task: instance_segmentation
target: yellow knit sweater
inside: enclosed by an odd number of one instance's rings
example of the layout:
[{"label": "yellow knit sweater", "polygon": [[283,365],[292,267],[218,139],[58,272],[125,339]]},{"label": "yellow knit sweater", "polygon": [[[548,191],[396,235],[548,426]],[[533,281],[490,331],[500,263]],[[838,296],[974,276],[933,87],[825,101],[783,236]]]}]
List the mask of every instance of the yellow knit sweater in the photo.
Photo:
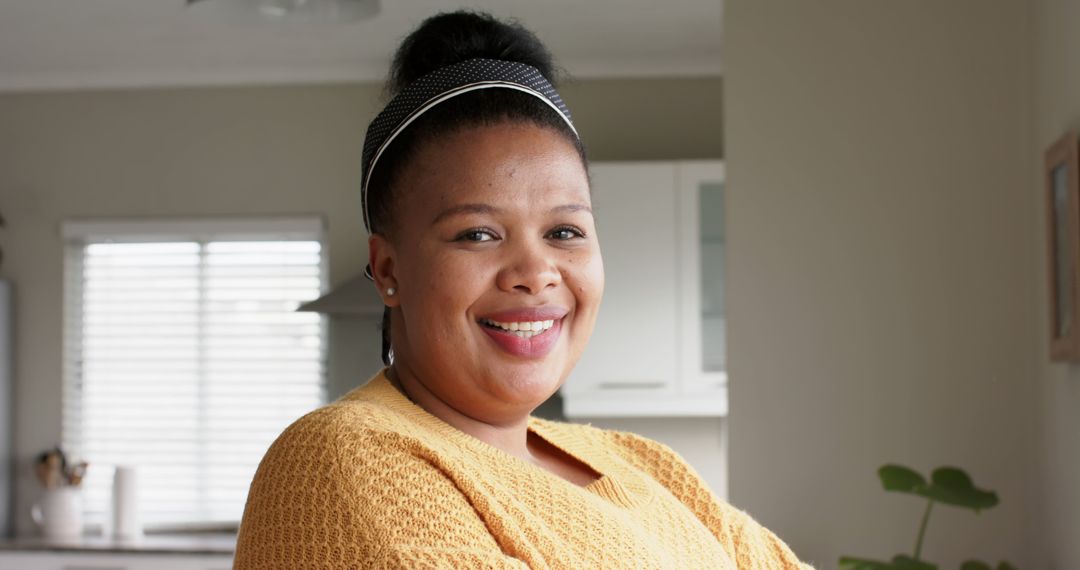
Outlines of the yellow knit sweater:
[{"label": "yellow knit sweater", "polygon": [[743,512],[719,500],[679,456],[665,445],[633,434],[530,417],[529,430],[597,471],[603,476],[584,488],[457,430],[409,401],[380,372],[370,382],[295,421],[272,443],[253,478],[239,532],[234,569],[406,568],[411,569],[473,568],[480,569],[805,569],[786,545]]}]

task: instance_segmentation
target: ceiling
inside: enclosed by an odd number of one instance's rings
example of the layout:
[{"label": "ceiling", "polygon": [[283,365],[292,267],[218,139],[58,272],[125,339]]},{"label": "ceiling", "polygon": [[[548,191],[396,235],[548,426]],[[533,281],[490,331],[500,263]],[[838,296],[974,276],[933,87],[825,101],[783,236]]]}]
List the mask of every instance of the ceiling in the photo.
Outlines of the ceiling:
[{"label": "ceiling", "polygon": [[203,85],[223,85],[382,80],[390,57],[399,40],[427,16],[464,6],[488,11],[500,17],[514,17],[536,32],[554,53],[558,64],[576,78],[720,75],[721,0],[484,0],[460,4],[426,0],[384,0],[381,12],[374,19],[346,24],[326,24],[223,20],[210,12],[185,8],[183,0],[0,0],[0,91]]}]

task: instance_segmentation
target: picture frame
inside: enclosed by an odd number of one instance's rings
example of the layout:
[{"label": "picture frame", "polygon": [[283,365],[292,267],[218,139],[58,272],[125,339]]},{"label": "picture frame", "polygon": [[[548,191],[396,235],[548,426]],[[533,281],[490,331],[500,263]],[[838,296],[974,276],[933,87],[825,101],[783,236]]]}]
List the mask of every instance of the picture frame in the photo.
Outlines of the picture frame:
[{"label": "picture frame", "polygon": [[1049,320],[1049,348],[1051,361],[1080,362],[1080,261],[1080,186],[1078,144],[1078,133],[1070,130],[1048,148],[1044,156],[1044,177],[1046,208],[1047,270]]}]

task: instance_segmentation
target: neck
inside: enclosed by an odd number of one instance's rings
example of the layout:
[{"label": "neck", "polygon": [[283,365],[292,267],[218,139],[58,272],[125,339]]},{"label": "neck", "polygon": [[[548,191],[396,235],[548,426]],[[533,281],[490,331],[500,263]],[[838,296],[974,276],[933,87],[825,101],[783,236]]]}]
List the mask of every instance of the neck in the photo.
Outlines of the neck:
[{"label": "neck", "polygon": [[459,430],[497,448],[530,462],[537,462],[528,445],[528,415],[497,422],[474,417],[461,411],[444,401],[426,387],[424,383],[417,378],[408,367],[395,362],[388,370],[386,374],[391,383],[408,398],[421,408]]}]

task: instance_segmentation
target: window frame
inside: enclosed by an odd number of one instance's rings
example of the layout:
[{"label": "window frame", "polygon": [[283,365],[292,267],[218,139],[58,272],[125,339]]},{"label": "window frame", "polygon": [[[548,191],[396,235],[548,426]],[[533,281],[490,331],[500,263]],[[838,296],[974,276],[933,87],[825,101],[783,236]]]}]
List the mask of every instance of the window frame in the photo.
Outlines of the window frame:
[{"label": "window frame", "polygon": [[[201,249],[209,242],[238,241],[315,241],[320,244],[319,261],[319,297],[329,289],[329,253],[326,217],[319,215],[290,216],[171,218],[135,218],[69,219],[61,222],[60,229],[63,244],[62,365],[61,438],[65,452],[70,458],[90,460],[92,467],[111,469],[112,465],[95,464],[92,457],[84,457],[86,442],[81,432],[83,427],[82,378],[79,366],[82,361],[83,323],[83,257],[86,246],[96,243],[139,243],[198,242]],[[153,531],[210,530],[236,530],[241,512],[235,520],[225,521],[206,520],[144,523],[144,529]],[[321,317],[318,326],[320,341],[318,398],[320,405],[327,403],[329,379],[329,324],[327,318]],[[88,520],[85,528],[91,532],[101,530],[109,525],[107,512],[98,520]]]}]

